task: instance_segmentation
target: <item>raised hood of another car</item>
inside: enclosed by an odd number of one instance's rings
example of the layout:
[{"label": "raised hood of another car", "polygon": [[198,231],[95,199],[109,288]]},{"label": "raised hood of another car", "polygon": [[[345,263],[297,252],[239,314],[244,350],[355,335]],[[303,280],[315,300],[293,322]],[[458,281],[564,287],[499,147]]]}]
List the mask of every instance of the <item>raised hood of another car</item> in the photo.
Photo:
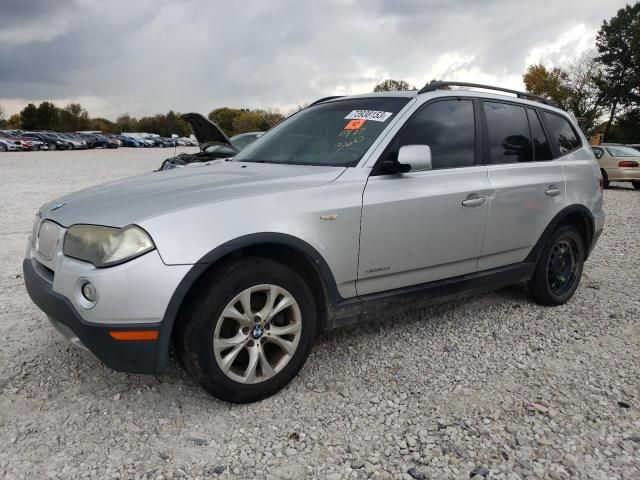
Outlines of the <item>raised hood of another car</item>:
[{"label": "raised hood of another car", "polygon": [[218,125],[202,115],[198,113],[186,113],[180,117],[189,124],[202,150],[207,146],[214,144],[219,144],[226,145],[235,150],[235,148],[227,136]]},{"label": "raised hood of another car", "polygon": [[[66,227],[75,224],[91,224],[121,227],[169,212],[198,205],[226,201],[234,198],[265,195],[274,192],[315,187],[332,182],[344,171],[345,167],[328,167],[235,162],[219,160],[206,164],[165,171],[161,171],[101,185],[70,194],[45,205],[42,210],[42,215]],[[260,200],[256,198],[256,209],[260,204]]]}]

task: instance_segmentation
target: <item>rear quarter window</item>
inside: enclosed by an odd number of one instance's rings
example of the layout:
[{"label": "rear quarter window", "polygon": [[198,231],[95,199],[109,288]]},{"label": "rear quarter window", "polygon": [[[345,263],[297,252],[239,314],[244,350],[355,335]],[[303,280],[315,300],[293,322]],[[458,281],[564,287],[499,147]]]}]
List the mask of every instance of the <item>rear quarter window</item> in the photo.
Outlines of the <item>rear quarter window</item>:
[{"label": "rear quarter window", "polygon": [[552,140],[555,141],[558,147],[560,155],[563,155],[581,147],[581,142],[573,127],[567,119],[557,114],[545,111],[543,114],[549,130]]}]

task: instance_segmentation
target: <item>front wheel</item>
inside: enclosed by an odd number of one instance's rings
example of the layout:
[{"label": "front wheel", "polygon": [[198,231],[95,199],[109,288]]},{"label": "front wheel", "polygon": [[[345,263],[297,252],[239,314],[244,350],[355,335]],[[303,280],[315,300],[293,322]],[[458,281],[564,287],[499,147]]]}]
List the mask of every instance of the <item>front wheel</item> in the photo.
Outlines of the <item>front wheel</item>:
[{"label": "front wheel", "polygon": [[569,225],[565,225],[558,228],[551,236],[544,247],[539,259],[533,276],[529,283],[529,289],[533,299],[537,304],[552,306],[564,304],[569,300],[577,288],[581,278],[585,255],[584,243],[580,234],[575,228]]},{"label": "front wheel", "polygon": [[235,403],[247,403],[261,400],[274,394],[288,384],[303,366],[312,346],[316,331],[317,320],[315,303],[312,294],[302,277],[284,264],[266,258],[245,258],[225,265],[205,278],[191,295],[193,301],[179,319],[175,337],[176,352],[184,368],[212,394],[219,399]]},{"label": "front wheel", "polygon": [[601,169],[601,172],[603,180],[603,187],[604,189],[608,189],[610,187],[610,183],[608,177],[608,176],[604,169]]},{"label": "front wheel", "polygon": [[636,190],[640,190],[640,181],[633,181],[632,184],[633,186]]}]

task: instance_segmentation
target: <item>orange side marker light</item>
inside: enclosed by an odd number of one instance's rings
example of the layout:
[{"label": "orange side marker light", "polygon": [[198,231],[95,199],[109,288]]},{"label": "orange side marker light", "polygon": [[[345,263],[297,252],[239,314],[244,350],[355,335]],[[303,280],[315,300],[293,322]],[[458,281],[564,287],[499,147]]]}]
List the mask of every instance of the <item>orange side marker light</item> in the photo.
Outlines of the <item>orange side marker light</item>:
[{"label": "orange side marker light", "polygon": [[109,334],[113,339],[120,341],[153,341],[157,340],[159,336],[159,332],[157,330],[127,331],[119,330],[117,331],[110,331]]}]

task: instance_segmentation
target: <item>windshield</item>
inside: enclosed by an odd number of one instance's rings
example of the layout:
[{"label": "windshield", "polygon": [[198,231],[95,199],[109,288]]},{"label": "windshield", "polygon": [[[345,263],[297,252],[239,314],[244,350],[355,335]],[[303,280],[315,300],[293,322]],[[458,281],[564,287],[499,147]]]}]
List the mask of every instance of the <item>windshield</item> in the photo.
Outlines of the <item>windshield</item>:
[{"label": "windshield", "polygon": [[355,166],[375,140],[410,98],[396,97],[373,97],[333,101],[308,108],[297,113],[262,136],[235,156],[234,161],[327,166]]},{"label": "windshield", "polygon": [[615,147],[606,147],[610,155],[617,157],[640,157],[640,151],[630,147],[617,146]]}]

